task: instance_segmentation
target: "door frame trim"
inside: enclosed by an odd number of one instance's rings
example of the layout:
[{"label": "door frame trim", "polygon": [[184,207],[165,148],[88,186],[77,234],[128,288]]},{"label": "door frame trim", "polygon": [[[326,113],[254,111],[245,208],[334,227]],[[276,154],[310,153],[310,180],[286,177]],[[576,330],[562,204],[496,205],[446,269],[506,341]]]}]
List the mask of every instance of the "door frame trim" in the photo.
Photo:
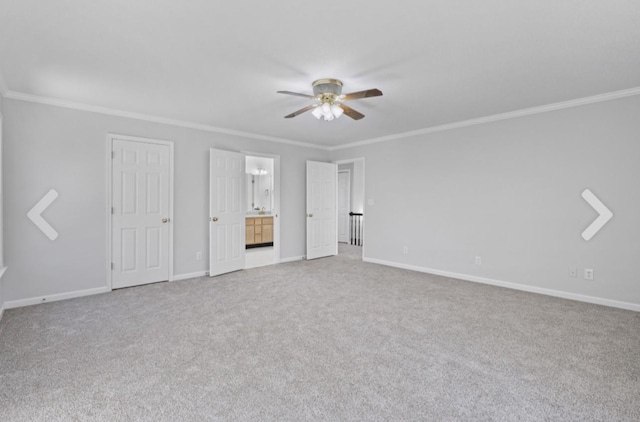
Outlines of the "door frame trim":
[{"label": "door frame trim", "polygon": [[274,160],[274,189],[276,193],[275,202],[275,214],[278,216],[274,218],[274,255],[275,261],[273,264],[281,263],[281,218],[281,211],[280,207],[281,203],[281,192],[280,187],[281,183],[280,155],[252,151],[242,150],[241,153],[247,156],[270,158]]},{"label": "door frame trim", "polygon": [[158,145],[169,146],[169,232],[168,245],[169,249],[168,254],[168,281],[173,281],[174,277],[173,271],[174,251],[173,243],[174,221],[174,142],[126,135],[113,134],[109,133],[106,138],[106,161],[107,165],[106,190],[106,261],[105,265],[106,277],[106,286],[108,291],[112,291],[112,271],[111,267],[112,259],[112,218],[113,194],[112,190],[113,164],[112,158],[113,144],[114,139],[120,140]]}]

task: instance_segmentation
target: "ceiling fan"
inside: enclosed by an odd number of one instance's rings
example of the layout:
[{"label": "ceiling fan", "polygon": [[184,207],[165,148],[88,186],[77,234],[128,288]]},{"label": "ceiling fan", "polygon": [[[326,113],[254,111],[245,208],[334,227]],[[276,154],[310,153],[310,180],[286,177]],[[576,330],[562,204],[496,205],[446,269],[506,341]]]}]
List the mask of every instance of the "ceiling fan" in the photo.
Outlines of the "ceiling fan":
[{"label": "ceiling fan", "polygon": [[277,91],[277,93],[303,97],[319,101],[317,103],[310,105],[285,116],[285,118],[291,118],[311,110],[314,117],[328,121],[339,118],[343,113],[355,120],[361,119],[365,117],[363,114],[343,104],[343,102],[353,100],[371,97],[382,96],[382,92],[377,89],[371,89],[342,95],[342,88],[343,84],[340,80],[327,78],[317,80],[312,83],[313,91],[313,95],[299,93],[288,91]]}]

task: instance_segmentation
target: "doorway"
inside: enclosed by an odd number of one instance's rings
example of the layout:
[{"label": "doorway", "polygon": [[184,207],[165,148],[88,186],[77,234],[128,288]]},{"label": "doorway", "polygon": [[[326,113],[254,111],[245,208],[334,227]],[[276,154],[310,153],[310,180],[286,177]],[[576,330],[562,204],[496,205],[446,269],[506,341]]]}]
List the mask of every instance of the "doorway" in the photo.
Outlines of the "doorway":
[{"label": "doorway", "polygon": [[[363,259],[364,255],[365,239],[365,217],[364,213],[365,191],[365,162],[364,158],[353,158],[333,162],[338,165],[338,176],[344,178],[349,177],[348,186],[348,200],[342,198],[341,188],[342,183],[347,184],[346,180],[341,183],[339,179],[339,193],[338,197],[339,205],[339,223],[338,254]],[[348,210],[340,210],[342,204],[348,202]],[[347,230],[347,236],[342,235],[343,230]],[[342,220],[342,215],[345,215],[345,220]]]},{"label": "doorway", "polygon": [[280,252],[280,220],[279,216],[280,192],[280,156],[251,152],[246,152],[246,193],[247,197],[245,251],[246,257],[245,268],[252,268],[275,264],[279,262]]},{"label": "doorway", "polygon": [[173,210],[173,143],[149,139],[114,135],[108,135],[108,152],[109,164],[107,212],[108,218],[107,279],[109,287],[113,289],[171,280],[173,272],[173,226],[172,222]]},{"label": "doorway", "polygon": [[350,243],[350,226],[351,198],[350,190],[351,182],[351,169],[338,169],[338,243]]},{"label": "doorway", "polygon": [[[246,151],[236,152],[211,149],[210,168],[210,244],[209,275],[214,276],[228,272],[280,263],[280,157],[276,155]],[[230,223],[225,229],[223,214]]]}]

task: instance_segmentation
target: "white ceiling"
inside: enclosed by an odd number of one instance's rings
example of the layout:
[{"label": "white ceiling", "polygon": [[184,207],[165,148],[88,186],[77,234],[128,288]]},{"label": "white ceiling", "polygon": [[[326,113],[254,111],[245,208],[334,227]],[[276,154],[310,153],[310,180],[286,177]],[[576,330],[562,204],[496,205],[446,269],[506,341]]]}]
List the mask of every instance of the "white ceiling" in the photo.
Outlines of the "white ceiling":
[{"label": "white ceiling", "polygon": [[[0,73],[9,91],[152,115],[226,129],[331,147],[471,119],[640,86],[640,3],[636,0],[532,0],[528,1],[496,0],[474,1],[448,0],[391,2],[364,0],[311,2],[295,0],[264,1],[156,0],[0,0]],[[309,104],[307,99],[276,94],[277,89],[310,93],[312,80],[327,77],[342,79],[345,93],[378,87],[385,96],[354,101],[348,104],[367,116],[358,122],[345,117],[331,122],[317,121],[309,112],[290,120],[282,117]]]}]

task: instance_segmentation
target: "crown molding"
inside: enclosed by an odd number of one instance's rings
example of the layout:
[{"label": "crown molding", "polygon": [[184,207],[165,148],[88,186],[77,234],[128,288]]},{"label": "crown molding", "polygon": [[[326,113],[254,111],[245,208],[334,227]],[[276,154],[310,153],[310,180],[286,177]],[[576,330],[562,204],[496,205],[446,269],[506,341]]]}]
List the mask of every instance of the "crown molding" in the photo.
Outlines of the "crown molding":
[{"label": "crown molding", "polygon": [[108,115],[146,121],[198,130],[290,145],[328,151],[334,151],[383,142],[397,140],[433,133],[489,123],[564,109],[640,95],[640,87],[636,87],[572,100],[498,114],[410,131],[336,146],[326,146],[287,139],[229,129],[163,117],[91,105],[53,98],[34,95],[8,90],[0,73],[0,94],[6,98],[49,105]]},{"label": "crown molding", "polygon": [[329,150],[329,147],[287,139],[223,128],[202,124],[152,115],[109,108],[53,98],[34,95],[8,90],[4,95],[5,98],[30,102],[61,107],[78,110],[127,118],[193,129],[229,135],[259,140],[286,144],[300,147],[324,150]]},{"label": "crown molding", "polygon": [[412,131],[370,139],[332,147],[329,149],[332,151],[368,145],[382,142],[402,139],[420,135],[451,130],[461,128],[504,120],[533,115],[553,111],[570,108],[633,96],[640,95],[640,87],[636,87],[629,89],[623,90],[561,102],[509,112],[498,114],[462,121],[420,129]]}]

